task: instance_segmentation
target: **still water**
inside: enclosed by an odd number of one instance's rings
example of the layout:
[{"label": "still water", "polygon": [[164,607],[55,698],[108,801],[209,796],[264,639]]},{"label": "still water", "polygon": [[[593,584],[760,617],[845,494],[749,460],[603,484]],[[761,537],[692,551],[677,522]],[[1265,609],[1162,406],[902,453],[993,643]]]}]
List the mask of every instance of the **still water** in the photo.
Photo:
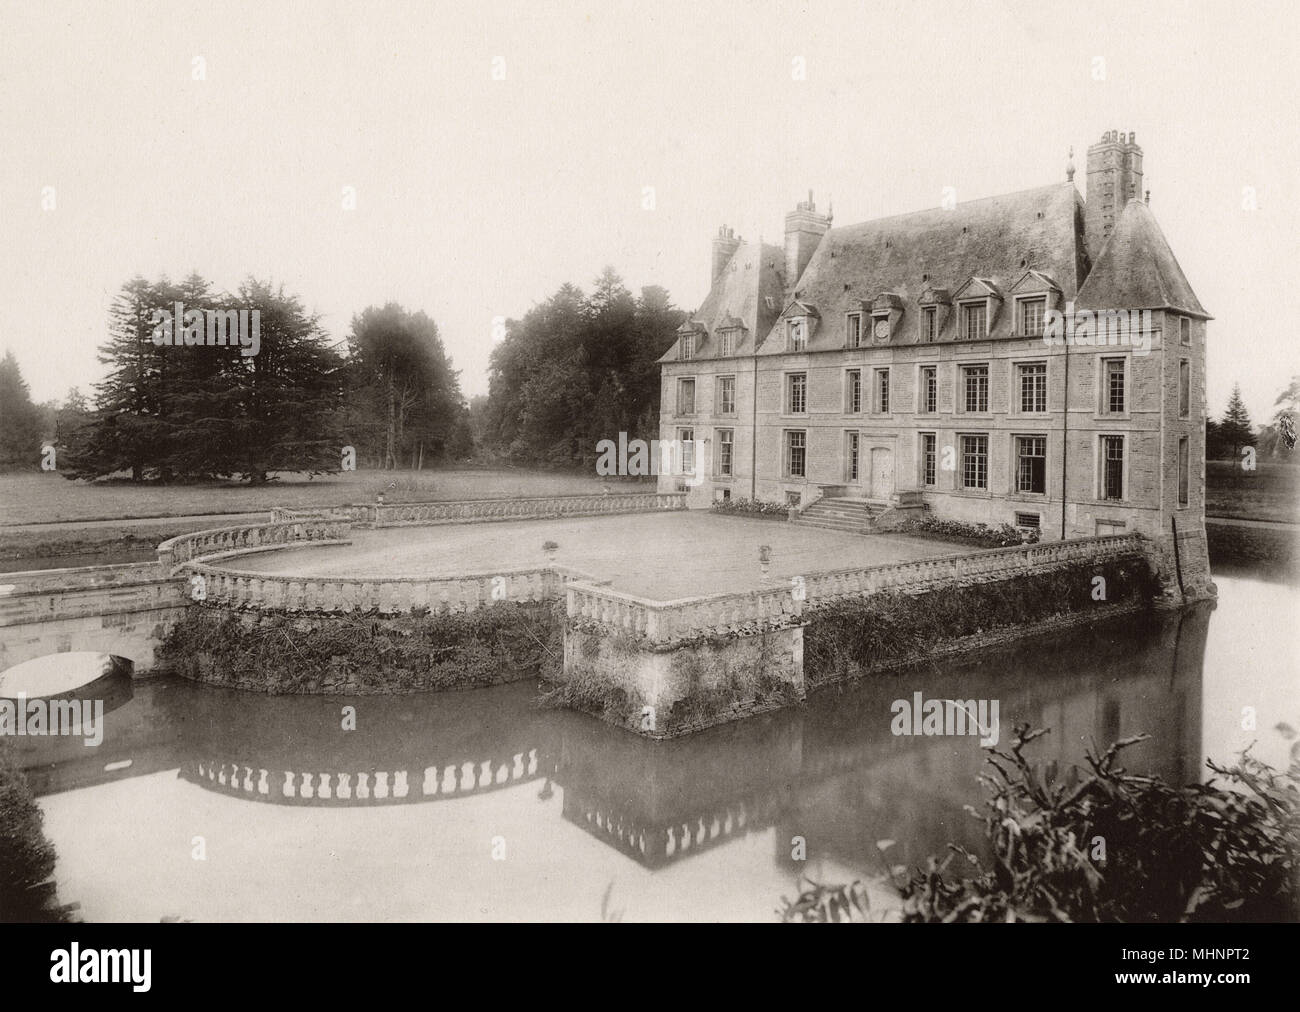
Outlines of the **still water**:
[{"label": "still water", "polygon": [[[893,736],[891,703],[913,696],[999,700],[1003,745],[1018,721],[1051,729],[1030,754],[1063,769],[1082,760],[1086,747],[1143,732],[1153,737],[1127,753],[1129,769],[1183,782],[1205,778],[1205,758],[1227,761],[1253,742],[1257,756],[1284,768],[1290,744],[1277,724],[1300,727],[1300,588],[1242,572],[1218,577],[1219,604],[1027,642],[977,661],[914,671],[813,695],[805,706],[725,726],[678,742],[648,743],[578,714],[535,710],[530,682],[452,694],[356,699],[261,696],[164,679],[130,681],[119,674],[108,698],[104,744],[88,749],[77,739],[15,739],[56,848],[60,903],[79,902],[84,920],[400,920],[479,919],[770,920],[782,895],[794,896],[800,875],[835,883],[879,872],[876,841],[892,840],[891,863],[916,864],[955,841],[981,851],[982,827],[964,808],[980,805],[982,752],[977,738]],[[342,730],[346,705],[356,707],[356,731]],[[794,837],[805,840],[806,860],[793,860]]]}]

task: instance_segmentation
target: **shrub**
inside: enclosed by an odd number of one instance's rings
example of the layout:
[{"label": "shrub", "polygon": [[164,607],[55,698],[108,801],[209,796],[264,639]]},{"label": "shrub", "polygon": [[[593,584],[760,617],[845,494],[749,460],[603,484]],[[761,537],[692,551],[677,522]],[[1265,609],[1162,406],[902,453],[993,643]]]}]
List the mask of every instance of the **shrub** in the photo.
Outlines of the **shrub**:
[{"label": "shrub", "polygon": [[960,543],[991,547],[1005,547],[1037,542],[1039,538],[1038,532],[1022,530],[1009,524],[994,528],[984,524],[974,524],[940,518],[927,514],[917,518],[909,518],[901,522],[895,529],[898,533],[906,533]]},{"label": "shrub", "polygon": [[538,707],[549,709],[573,709],[619,725],[625,725],[640,714],[640,706],[622,687],[612,683],[589,665],[577,665],[566,680],[542,691],[535,702]]},{"label": "shrub", "polygon": [[[1054,780],[1024,757],[1024,747],[1047,732],[1020,725],[1008,751],[992,750],[987,762],[993,772],[981,778],[989,792],[983,820],[992,855],[991,866],[957,845],[942,860],[931,856],[924,871],[896,868],[887,876],[902,897],[902,919],[911,922],[1183,922],[1295,921],[1300,915],[1300,764],[1294,761],[1284,775],[1245,753],[1231,769],[1206,763],[1227,785],[1211,782],[1175,787],[1153,777],[1131,775],[1116,763],[1123,749],[1147,738],[1143,735],[1113,743],[1104,754],[1087,753],[1088,769],[1077,777]],[[850,921],[869,917],[863,883],[846,886],[814,885],[778,911],[786,921]],[[949,866],[958,857],[967,867],[965,876],[949,875]],[[1107,858],[1094,853],[1089,841],[1104,838]]]},{"label": "shrub", "polygon": [[716,501],[711,504],[711,509],[714,513],[733,515],[748,515],[784,519],[788,519],[788,512],[791,507],[787,504],[756,499],[739,498],[726,501]]},{"label": "shrub", "polygon": [[55,850],[43,832],[43,815],[24,777],[12,756],[9,747],[0,738],[0,921],[27,921],[41,917],[43,902],[33,895],[32,889],[52,875],[56,860]]}]

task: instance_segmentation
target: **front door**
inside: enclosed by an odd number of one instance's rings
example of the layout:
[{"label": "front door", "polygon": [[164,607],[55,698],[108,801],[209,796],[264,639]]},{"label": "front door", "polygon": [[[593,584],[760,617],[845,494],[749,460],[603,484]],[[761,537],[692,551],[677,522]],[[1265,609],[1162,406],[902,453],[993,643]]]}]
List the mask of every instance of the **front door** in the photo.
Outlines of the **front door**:
[{"label": "front door", "polygon": [[886,448],[872,448],[871,453],[871,498],[882,499],[890,498],[894,491],[894,467],[893,450]]}]

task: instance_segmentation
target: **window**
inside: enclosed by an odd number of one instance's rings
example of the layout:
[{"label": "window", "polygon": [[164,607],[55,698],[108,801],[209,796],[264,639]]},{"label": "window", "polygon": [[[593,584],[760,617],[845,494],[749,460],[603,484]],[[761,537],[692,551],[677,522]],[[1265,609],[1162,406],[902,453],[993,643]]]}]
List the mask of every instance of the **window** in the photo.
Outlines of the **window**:
[{"label": "window", "polygon": [[964,390],[964,401],[965,411],[976,413],[988,411],[988,365],[962,367]]},{"label": "window", "polygon": [[924,310],[923,327],[923,335],[925,343],[933,343],[937,338],[937,311],[935,307],[928,307]]},{"label": "window", "polygon": [[807,343],[807,335],[806,322],[802,319],[792,319],[787,322],[788,348],[792,351],[802,351],[806,349]]},{"label": "window", "polygon": [[1026,436],[1017,438],[1017,467],[1016,490],[1021,493],[1038,494],[1046,494],[1046,436]]},{"label": "window", "polygon": [[693,428],[678,428],[677,435],[680,455],[678,474],[693,474],[695,470],[695,453],[694,432]]},{"label": "window", "polygon": [[924,413],[933,413],[937,411],[937,366],[922,367],[920,374],[921,378],[920,391],[920,411]]},{"label": "window", "polygon": [[1015,526],[1024,529],[1035,531],[1041,530],[1041,514],[1035,513],[1017,512],[1014,514]]},{"label": "window", "polygon": [[720,332],[720,346],[719,355],[722,357],[730,357],[735,354],[736,342],[736,333],[735,329],[727,329]]},{"label": "window", "polygon": [[725,503],[729,503],[731,499],[731,490],[728,488],[723,488],[721,489],[716,489],[715,494],[716,500]]},{"label": "window", "polygon": [[1104,359],[1103,364],[1104,375],[1103,396],[1103,413],[1123,413],[1125,409],[1125,359]]},{"label": "window", "polygon": [[1020,318],[1020,334],[1027,337],[1039,337],[1043,336],[1046,305],[1046,298],[1023,299],[1019,302]]},{"label": "window", "polygon": [[967,435],[961,437],[963,487],[967,489],[976,489],[985,490],[988,486],[988,437],[984,435]]},{"label": "window", "polygon": [[695,378],[681,378],[678,382],[677,414],[693,414],[695,410]]},{"label": "window", "polygon": [[860,434],[856,432],[848,432],[847,437],[846,474],[848,481],[855,482],[859,480],[860,476]]},{"label": "window", "polygon": [[962,336],[968,340],[979,340],[987,337],[987,305],[983,302],[962,305]]},{"label": "window", "polygon": [[787,506],[797,507],[800,506],[802,499],[802,493],[798,491],[786,491],[785,496],[785,501]]},{"label": "window", "polygon": [[937,469],[937,435],[932,433],[922,433],[921,438],[921,468],[922,472],[921,479],[923,486],[932,486],[936,485]]},{"label": "window", "polygon": [[786,432],[786,476],[791,477],[806,477],[806,431],[795,430]]},{"label": "window", "polygon": [[684,334],[681,339],[679,345],[679,359],[684,361],[694,359],[694,346],[695,342],[693,334]]},{"label": "window", "polygon": [[807,373],[795,373],[787,375],[787,398],[786,407],[787,413],[794,414],[806,413],[807,407]]},{"label": "window", "polygon": [[733,476],[733,466],[734,430],[728,428],[715,430],[718,451],[717,456],[717,475],[722,476]]},{"label": "window", "polygon": [[847,339],[846,343],[848,348],[857,348],[862,346],[862,313],[851,313],[846,315],[846,329]]},{"label": "window", "polygon": [[1187,506],[1189,499],[1189,440],[1186,436],[1179,439],[1178,450],[1178,501],[1180,506]]},{"label": "window", "polygon": [[1045,412],[1047,408],[1047,364],[1042,362],[1021,364],[1017,366],[1020,391],[1020,409],[1021,413]]},{"label": "window", "polygon": [[846,413],[860,413],[862,409],[862,379],[861,370],[849,370],[846,375]]},{"label": "window", "polygon": [[724,376],[717,379],[717,397],[718,413],[725,415],[734,414],[736,410],[735,397],[735,376]]},{"label": "window", "polygon": [[889,369],[876,369],[875,374],[875,397],[874,412],[882,414],[889,414]]},{"label": "window", "polygon": [[1182,345],[1190,346],[1191,342],[1190,318],[1183,317],[1179,319],[1180,333],[1180,341]]},{"label": "window", "polygon": [[1189,416],[1190,408],[1190,362],[1186,360],[1180,360],[1179,367],[1179,416],[1185,418]]},{"label": "window", "polygon": [[1122,500],[1123,493],[1124,437],[1117,435],[1101,436],[1101,498],[1109,500]]}]

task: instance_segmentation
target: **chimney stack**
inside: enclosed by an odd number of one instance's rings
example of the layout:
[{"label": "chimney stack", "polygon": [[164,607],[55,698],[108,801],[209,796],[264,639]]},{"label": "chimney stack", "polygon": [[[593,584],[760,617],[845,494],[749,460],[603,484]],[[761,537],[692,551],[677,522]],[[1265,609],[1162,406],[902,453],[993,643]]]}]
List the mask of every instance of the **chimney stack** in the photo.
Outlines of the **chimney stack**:
[{"label": "chimney stack", "polygon": [[716,284],[741,243],[741,239],[734,237],[734,230],[724,225],[720,227],[717,234],[712,243],[712,260],[711,283]]},{"label": "chimney stack", "polygon": [[795,210],[785,216],[785,294],[788,301],[796,289],[799,279],[820,242],[823,235],[829,230],[831,222],[829,216],[817,213],[811,189],[807,201],[798,203]]},{"label": "chimney stack", "polygon": [[1100,141],[1088,147],[1085,204],[1085,240],[1089,256],[1095,263],[1103,245],[1113,230],[1118,216],[1129,199],[1137,199],[1142,190],[1142,149],[1137,145],[1135,132],[1124,133],[1112,130],[1106,132]]}]

